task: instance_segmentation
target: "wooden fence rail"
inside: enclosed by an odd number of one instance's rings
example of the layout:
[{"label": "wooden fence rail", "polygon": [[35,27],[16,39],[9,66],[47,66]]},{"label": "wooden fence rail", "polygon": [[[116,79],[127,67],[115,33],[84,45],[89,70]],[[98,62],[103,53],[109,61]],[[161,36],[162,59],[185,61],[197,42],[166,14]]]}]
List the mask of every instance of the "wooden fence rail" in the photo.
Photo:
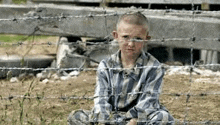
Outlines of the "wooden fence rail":
[{"label": "wooden fence rail", "polygon": [[[131,8],[106,8],[80,7],[63,5],[43,4],[38,5],[0,5],[0,33],[15,34],[23,34],[28,35],[34,32],[37,35],[46,35],[69,36],[103,38],[107,36],[111,35],[112,30],[114,30],[117,19],[119,15],[130,11],[140,11],[148,17],[150,24],[150,34],[152,37],[153,41],[148,44],[160,45],[181,48],[189,48],[213,50],[220,51],[220,42],[218,41],[220,37],[220,12],[216,11],[210,12],[212,11],[176,11],[158,10],[154,10]],[[166,39],[175,38],[184,39],[189,38],[189,40],[166,40]],[[191,37],[193,41],[193,47],[192,44]],[[163,42],[164,38],[166,42]]]}]

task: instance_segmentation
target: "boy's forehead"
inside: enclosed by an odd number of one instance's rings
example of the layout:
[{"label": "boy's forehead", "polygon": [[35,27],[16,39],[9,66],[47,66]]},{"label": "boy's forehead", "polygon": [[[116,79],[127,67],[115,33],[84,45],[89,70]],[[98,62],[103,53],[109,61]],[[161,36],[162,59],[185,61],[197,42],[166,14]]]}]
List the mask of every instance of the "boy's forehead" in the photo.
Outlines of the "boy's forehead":
[{"label": "boy's forehead", "polygon": [[117,28],[117,31],[120,32],[128,32],[135,31],[133,32],[138,31],[140,32],[140,31],[144,33],[147,31],[147,26],[145,25],[140,25],[132,24],[124,22],[120,22],[120,23]]}]

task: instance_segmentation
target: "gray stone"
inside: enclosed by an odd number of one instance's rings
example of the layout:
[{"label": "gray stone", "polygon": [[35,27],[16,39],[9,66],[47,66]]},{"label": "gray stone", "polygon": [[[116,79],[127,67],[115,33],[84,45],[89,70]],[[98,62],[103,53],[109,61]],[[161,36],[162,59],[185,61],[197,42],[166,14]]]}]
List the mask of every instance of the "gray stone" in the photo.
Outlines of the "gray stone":
[{"label": "gray stone", "polygon": [[[19,34],[25,34],[29,35],[37,27],[41,30],[36,32],[36,34],[46,35],[69,36],[87,37],[104,38],[110,34],[115,28],[116,22],[120,14],[127,12],[131,10],[130,8],[123,8],[118,9],[112,8],[107,8],[104,10],[101,8],[83,7],[61,6],[54,5],[48,4],[43,4],[36,6],[20,6],[12,5],[5,7],[0,7],[0,17],[8,19],[14,18],[14,13],[16,13],[17,17],[24,17],[23,15],[32,11],[37,10],[37,16],[44,17],[49,15],[53,17],[60,15],[62,18],[62,15],[67,16],[80,16],[78,15],[87,16],[84,18],[70,18],[64,19],[50,18],[50,22],[54,23],[45,23],[47,19],[24,20],[20,20],[15,23],[12,21],[0,21],[0,33]],[[167,12],[164,10],[132,9],[132,11],[142,11],[144,15],[148,16],[150,27],[150,35],[155,41],[149,41],[149,44],[156,45],[168,46],[182,48],[191,48],[191,40],[172,41],[168,41],[162,42],[162,39],[177,38],[192,38],[193,35],[196,38],[192,46],[196,49],[208,49],[215,50],[219,51],[220,46],[218,40],[202,40],[199,38],[218,38],[220,30],[219,28],[220,22],[220,14],[216,12],[205,12],[201,11],[200,13],[195,15],[197,17],[193,18],[192,12],[184,11],[175,11]],[[100,14],[113,14],[108,16],[88,16],[92,14],[91,13],[95,15]],[[114,13],[118,13],[115,16]]]},{"label": "gray stone", "polygon": [[78,71],[73,71],[69,73],[69,75],[70,77],[75,76],[77,76],[81,73]]},{"label": "gray stone", "polygon": [[[192,4],[192,1],[190,0],[34,0],[32,1],[37,3],[40,2],[49,2],[54,3],[52,2],[59,3],[86,3],[84,2],[89,3],[101,3],[99,2],[103,3],[104,2],[105,4],[110,3],[114,3],[125,4],[129,3],[142,4],[150,4],[148,3],[153,4]],[[220,4],[220,1],[218,0],[207,0],[208,3],[211,4]],[[196,4],[201,4],[206,1],[205,0],[194,0],[193,3]]]},{"label": "gray stone", "polygon": [[21,80],[29,79],[34,78],[34,74],[32,73],[21,73],[20,75],[19,73],[18,79]]},{"label": "gray stone", "polygon": [[[25,68],[44,68],[48,67],[55,58],[54,56],[46,55],[31,55],[23,57],[18,55],[1,55],[0,58],[0,67],[5,67],[6,69],[2,70],[0,73],[0,78],[5,77],[7,76],[7,72],[11,72],[11,76],[13,77],[15,76],[19,76],[19,74],[24,73],[32,73],[35,71],[31,70],[25,70]],[[24,68],[23,70],[21,69],[12,69],[16,67],[17,68]],[[7,69],[8,68],[13,68],[11,69]]]},{"label": "gray stone", "polygon": [[59,75],[55,73],[56,74],[54,74],[50,77],[53,78],[55,80],[59,80],[60,78],[60,76]]},{"label": "gray stone", "polygon": [[62,76],[61,75],[60,80],[66,81],[64,80],[68,80],[72,77],[68,76]]},{"label": "gray stone", "polygon": [[81,55],[76,52],[75,51],[76,48],[72,45],[67,43],[69,42],[68,41],[67,38],[63,37],[62,37],[60,41],[60,43],[58,47],[57,56],[57,62],[56,60],[57,64],[57,68],[81,68],[85,66],[86,66],[86,59],[84,59],[78,56],[69,56],[72,54],[79,55]]},{"label": "gray stone", "polygon": [[12,77],[10,80],[11,83],[14,83],[19,82],[18,78],[16,77]]},{"label": "gray stone", "polygon": [[45,84],[49,83],[49,80],[48,79],[45,79],[41,82]]}]

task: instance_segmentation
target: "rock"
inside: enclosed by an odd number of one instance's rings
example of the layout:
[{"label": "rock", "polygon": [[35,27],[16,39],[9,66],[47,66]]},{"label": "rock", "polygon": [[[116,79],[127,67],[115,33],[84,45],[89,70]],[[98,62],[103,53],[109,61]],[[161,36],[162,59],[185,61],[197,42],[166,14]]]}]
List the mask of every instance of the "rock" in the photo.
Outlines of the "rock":
[{"label": "rock", "polygon": [[45,77],[50,78],[51,78],[52,74],[51,72],[48,72],[47,76]]},{"label": "rock", "polygon": [[[190,73],[190,66],[186,66],[182,67],[183,66],[178,66],[176,67],[171,67],[166,70],[166,74],[169,75],[173,75],[180,74],[189,75]],[[210,76],[220,76],[220,72],[218,70],[217,72],[207,69],[203,69],[194,67],[192,71],[192,74],[195,75]]]},{"label": "rock", "polygon": [[66,71],[62,71],[61,73],[60,71],[60,75],[64,76],[68,76],[69,75]]},{"label": "rock", "polygon": [[[14,77],[16,77],[20,75],[22,73],[36,73],[36,72],[31,70],[27,70],[13,69],[7,69],[8,68],[14,67],[21,68],[45,68],[49,66],[50,66],[51,62],[55,59],[55,56],[49,55],[28,55],[24,57],[20,55],[14,55],[8,54],[10,55],[1,55],[0,58],[0,67],[6,67],[6,68],[5,70],[0,72],[0,78],[5,78],[6,76],[10,81],[10,76]],[[10,72],[9,74],[7,73]],[[9,76],[8,78],[7,76]]]},{"label": "rock", "polygon": [[51,73],[50,71],[42,71],[42,72],[37,74],[36,77],[41,80],[43,80],[47,78],[50,78],[52,74]]},{"label": "rock", "polygon": [[183,63],[179,61],[168,61],[164,63],[171,66],[183,66]]},{"label": "rock", "polygon": [[10,80],[11,83],[14,83],[19,82],[18,78],[16,77],[12,77]]},{"label": "rock", "polygon": [[20,80],[30,79],[34,77],[34,74],[32,73],[26,74],[28,73],[21,73],[18,77],[19,80],[22,81]]},{"label": "rock", "polygon": [[43,74],[41,73],[39,73],[35,76],[39,79],[42,79],[43,78]]},{"label": "rock", "polygon": [[69,73],[69,75],[70,77],[75,76],[77,76],[81,73],[78,71],[73,71]]},{"label": "rock", "polygon": [[7,75],[7,80],[11,79],[13,75],[12,76],[12,71],[8,71],[6,77]]},{"label": "rock", "polygon": [[[67,55],[73,54],[77,54],[82,55],[82,54],[77,52],[78,48],[70,44],[65,44],[68,43],[68,39],[66,37],[62,37],[60,40],[60,41],[57,52],[56,62],[57,68],[79,68],[83,63],[85,59],[77,57],[71,57]],[[79,48],[83,50],[80,46]]]},{"label": "rock", "polygon": [[45,84],[49,83],[49,80],[48,79],[45,79],[41,82]]},{"label": "rock", "polygon": [[50,77],[53,78],[55,80],[59,80],[60,79],[59,75],[55,73],[56,74],[54,74]]},{"label": "rock", "polygon": [[68,80],[72,77],[68,76],[61,76],[60,79],[64,81],[67,80]]},{"label": "rock", "polygon": [[56,68],[56,64],[57,66],[56,61],[57,60],[53,60],[53,62],[52,62],[50,67],[55,68]]}]

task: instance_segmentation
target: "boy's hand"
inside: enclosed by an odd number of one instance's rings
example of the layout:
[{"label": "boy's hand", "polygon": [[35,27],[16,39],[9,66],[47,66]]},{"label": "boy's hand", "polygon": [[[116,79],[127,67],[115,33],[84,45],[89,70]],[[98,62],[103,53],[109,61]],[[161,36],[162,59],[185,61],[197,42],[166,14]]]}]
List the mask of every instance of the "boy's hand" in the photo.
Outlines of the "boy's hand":
[{"label": "boy's hand", "polygon": [[125,124],[128,125],[137,125],[137,120],[138,119],[134,118],[130,120],[129,123]]}]

